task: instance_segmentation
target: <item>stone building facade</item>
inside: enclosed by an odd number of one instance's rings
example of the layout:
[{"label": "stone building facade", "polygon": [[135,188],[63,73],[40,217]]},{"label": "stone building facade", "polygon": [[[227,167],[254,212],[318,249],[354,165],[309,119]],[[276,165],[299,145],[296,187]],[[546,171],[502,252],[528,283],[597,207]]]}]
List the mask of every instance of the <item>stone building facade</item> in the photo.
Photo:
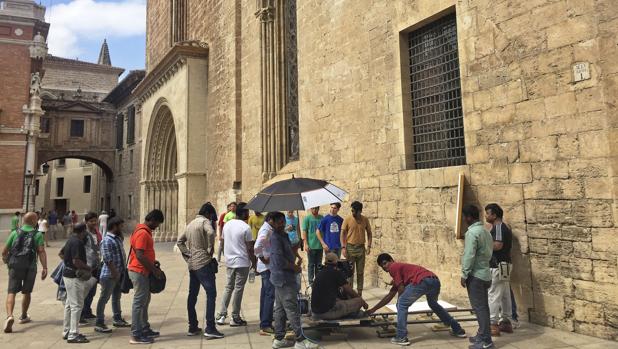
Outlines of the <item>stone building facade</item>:
[{"label": "stone building facade", "polygon": [[109,204],[99,206],[108,209],[113,207],[119,217],[123,218],[127,227],[127,231],[132,231],[133,227],[139,222],[139,204],[140,160],[142,143],[139,113],[136,112],[135,99],[132,91],[141,81],[145,74],[145,70],[135,70],[129,72],[117,86],[105,97],[104,101],[113,105],[116,111],[116,115],[114,123],[115,135],[115,169],[113,185]]},{"label": "stone building facade", "polygon": [[[62,211],[65,202],[71,205],[71,209],[82,211],[94,211],[109,210],[112,206],[112,181],[114,180],[116,164],[115,135],[116,106],[104,98],[118,85],[118,77],[125,71],[111,65],[107,43],[103,42],[101,49],[101,54],[98,62],[94,63],[48,55],[44,63],[44,75],[42,81],[42,108],[46,111],[41,120],[41,137],[37,152],[37,161],[39,165],[52,160],[72,158],[89,162],[88,171],[92,181],[87,203],[65,195],[58,197],[53,190],[45,190],[45,210],[56,209]],[[49,182],[56,174],[47,175],[47,188],[52,188],[55,184]],[[76,193],[82,190],[82,185],[77,185],[72,190]],[[81,166],[76,171],[66,173],[80,172]],[[80,207],[76,207],[73,203],[78,202]]]},{"label": "stone building facade", "polygon": [[26,202],[32,210],[32,195],[27,201],[24,180],[24,176],[28,171],[35,176],[34,160],[28,164],[26,160],[27,148],[33,148],[37,138],[38,120],[40,109],[31,104],[31,81],[34,73],[39,73],[36,79],[40,78],[42,61],[47,52],[45,41],[49,28],[44,18],[45,8],[30,0],[1,0],[0,5],[0,148],[0,176],[3,184],[0,193],[0,236],[8,232],[10,219],[14,212],[26,210]]},{"label": "stone building facade", "polygon": [[536,323],[606,338],[618,339],[618,258],[617,151],[618,45],[618,4],[611,0],[535,0],[529,1],[449,0],[381,1],[359,0],[292,1],[274,0],[241,1],[155,0],[148,2],[147,75],[136,90],[144,142],[142,147],[141,212],[160,206],[172,220],[158,234],[158,239],[172,239],[204,201],[215,202],[221,210],[229,199],[247,200],[270,181],[294,175],[327,179],[349,191],[349,201],[361,200],[374,227],[375,241],[368,264],[367,279],[376,286],[384,276],[371,262],[379,252],[391,252],[396,258],[424,265],[436,272],[442,281],[443,297],[460,305],[466,302],[465,291],[459,285],[459,263],[464,241],[454,238],[458,175],[465,173],[465,202],[483,206],[493,201],[502,205],[515,235],[513,286],[521,313]]}]

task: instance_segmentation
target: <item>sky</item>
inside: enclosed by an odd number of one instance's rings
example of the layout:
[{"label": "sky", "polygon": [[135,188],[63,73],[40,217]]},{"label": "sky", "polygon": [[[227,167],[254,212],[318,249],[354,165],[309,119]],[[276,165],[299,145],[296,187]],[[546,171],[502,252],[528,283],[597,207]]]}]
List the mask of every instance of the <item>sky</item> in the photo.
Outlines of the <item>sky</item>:
[{"label": "sky", "polygon": [[112,65],[127,70],[144,69],[145,61],[146,0],[36,0],[46,7],[46,19],[50,24],[48,39],[49,54],[57,56],[91,62],[97,61],[103,39],[107,39]]}]

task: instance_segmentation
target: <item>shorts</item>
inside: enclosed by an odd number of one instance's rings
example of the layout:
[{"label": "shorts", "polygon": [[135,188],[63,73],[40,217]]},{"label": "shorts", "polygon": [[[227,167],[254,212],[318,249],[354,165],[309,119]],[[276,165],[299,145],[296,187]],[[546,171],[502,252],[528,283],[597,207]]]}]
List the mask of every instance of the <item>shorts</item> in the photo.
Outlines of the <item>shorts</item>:
[{"label": "shorts", "polygon": [[15,294],[21,292],[25,294],[32,293],[34,286],[36,278],[37,272],[37,268],[31,268],[24,272],[18,272],[13,269],[9,269],[8,293],[13,293]]}]

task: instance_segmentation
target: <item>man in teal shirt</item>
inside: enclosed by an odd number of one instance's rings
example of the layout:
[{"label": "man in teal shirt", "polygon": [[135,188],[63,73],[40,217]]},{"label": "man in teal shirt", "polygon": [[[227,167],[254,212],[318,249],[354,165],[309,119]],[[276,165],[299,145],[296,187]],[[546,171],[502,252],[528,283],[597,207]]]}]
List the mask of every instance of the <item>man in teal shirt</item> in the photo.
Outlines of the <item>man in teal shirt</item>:
[{"label": "man in teal shirt", "polygon": [[[12,332],[12,326],[14,322],[13,313],[16,294],[21,291],[23,295],[22,304],[22,314],[18,322],[22,324],[32,321],[28,315],[28,311],[31,299],[31,293],[33,289],[37,272],[36,256],[30,266],[25,272],[9,268],[9,277],[7,297],[6,303],[7,315],[4,325],[4,332],[8,333]],[[14,243],[18,241],[20,234],[34,234],[33,241],[33,248],[39,259],[43,268],[41,275],[41,280],[45,279],[47,275],[47,262],[43,235],[35,229],[38,219],[37,213],[29,212],[24,215],[24,223],[22,227],[11,232],[2,252],[3,261],[8,264],[10,253]]]},{"label": "man in teal shirt", "polygon": [[473,349],[485,349],[494,348],[490,331],[490,319],[488,299],[488,290],[491,285],[491,276],[489,268],[489,263],[492,256],[493,248],[493,241],[491,235],[484,229],[483,225],[479,220],[479,210],[476,206],[470,205],[465,205],[462,211],[464,220],[468,224],[468,229],[465,235],[465,242],[464,253],[462,259],[462,268],[461,283],[462,287],[467,288],[470,303],[476,314],[479,327],[477,335],[470,338],[472,345],[468,348]]},{"label": "man in teal shirt", "polygon": [[14,231],[18,229],[20,225],[20,215],[21,215],[19,211],[17,211],[11,220],[11,231]]},{"label": "man in teal shirt", "polygon": [[310,209],[311,214],[305,217],[302,222],[302,236],[305,250],[307,251],[308,259],[308,283],[312,283],[322,261],[323,255],[323,251],[322,246],[316,234],[318,228],[323,216],[319,215],[319,207],[314,207]]}]

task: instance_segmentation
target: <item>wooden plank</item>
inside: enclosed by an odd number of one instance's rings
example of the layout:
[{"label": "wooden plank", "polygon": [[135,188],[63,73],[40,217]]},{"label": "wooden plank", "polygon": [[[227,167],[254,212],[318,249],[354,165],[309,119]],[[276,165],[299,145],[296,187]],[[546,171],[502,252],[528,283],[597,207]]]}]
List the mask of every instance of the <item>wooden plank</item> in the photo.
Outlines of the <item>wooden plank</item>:
[{"label": "wooden plank", "polygon": [[464,195],[464,191],[465,175],[462,171],[459,174],[458,180],[457,203],[456,209],[455,226],[455,234],[457,239],[463,239],[462,224],[462,214]]}]

